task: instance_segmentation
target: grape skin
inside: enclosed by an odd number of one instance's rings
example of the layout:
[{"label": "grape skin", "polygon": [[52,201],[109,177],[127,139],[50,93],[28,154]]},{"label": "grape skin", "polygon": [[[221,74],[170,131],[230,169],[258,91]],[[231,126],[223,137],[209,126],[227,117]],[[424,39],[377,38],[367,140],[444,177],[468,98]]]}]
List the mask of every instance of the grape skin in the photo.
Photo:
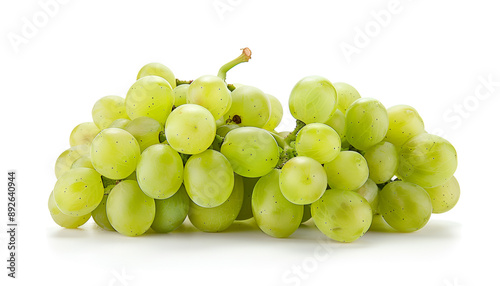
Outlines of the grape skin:
[{"label": "grape skin", "polygon": [[397,176],[406,181],[415,183],[424,188],[431,188],[443,184],[452,177],[457,167],[457,153],[453,146],[445,139],[439,136],[426,133],[423,133],[408,140],[400,149],[399,162],[399,166],[397,172]]},{"label": "grape skin", "polygon": [[131,134],[124,130],[116,128],[109,128],[101,131],[92,143],[90,150],[91,161],[96,171],[97,171],[102,175],[111,179],[119,180],[127,177],[135,171],[140,155],[140,147],[137,141]]},{"label": "grape skin", "polygon": [[335,130],[329,126],[321,123],[312,123],[306,125],[298,132],[295,145],[296,150],[299,156],[305,156],[314,159],[322,164],[327,163],[335,159],[341,151],[341,139]]},{"label": "grape skin", "polygon": [[119,119],[129,119],[126,110],[125,103],[125,99],[119,96],[106,96],[99,99],[94,105],[92,111],[92,115],[93,121],[97,127],[101,130],[109,127],[115,121]]},{"label": "grape skin", "polygon": [[334,240],[342,242],[351,242],[357,240],[367,232],[372,222],[372,210],[369,204],[364,197],[355,192],[332,189],[328,189],[319,200],[311,204],[311,211],[312,217],[316,225],[321,232]]},{"label": "grape skin", "polygon": [[88,145],[78,145],[70,148],[61,153],[57,159],[55,165],[54,171],[57,179],[63,175],[67,171],[71,168],[72,164],[83,155],[88,154],[90,149]]},{"label": "grape skin", "polygon": [[268,121],[262,128],[269,131],[273,131],[280,123],[282,119],[283,115],[283,108],[280,102],[277,98],[272,95],[268,94],[265,94],[268,96],[271,106],[271,113]]},{"label": "grape skin", "polygon": [[302,221],[304,208],[302,205],[296,205],[288,201],[282,194],[279,185],[279,176],[280,172],[277,168],[260,178],[254,188],[252,196],[252,212],[257,224],[261,230],[269,236],[281,238],[288,237],[297,230]]},{"label": "grape skin", "polygon": [[153,75],[156,76],[162,77],[164,79],[168,82],[172,89],[176,88],[176,79],[172,71],[166,66],[160,63],[155,63],[154,61],[153,63],[149,63],[143,66],[138,73],[137,78],[137,80],[144,77]]},{"label": "grape skin", "polygon": [[386,185],[379,193],[379,210],[385,221],[393,228],[401,232],[412,232],[420,229],[426,225],[430,218],[432,211],[432,204],[429,194],[421,187],[413,183],[400,181],[395,181]]},{"label": "grape skin", "polygon": [[234,170],[234,172],[242,176],[249,177],[260,177],[270,172],[277,164],[279,157],[279,148],[273,136],[267,131],[253,127],[241,127],[228,132],[221,147],[221,152],[229,161]]},{"label": "grape skin", "polygon": [[73,147],[79,145],[90,145],[93,140],[95,137],[100,131],[100,129],[92,122],[86,122],[78,125],[73,129],[70,135],[69,142],[70,142],[70,146]]},{"label": "grape skin", "polygon": [[360,98],[353,103],[347,110],[346,115],[346,139],[354,148],[361,150],[365,150],[380,142],[385,138],[389,125],[389,121],[387,112],[384,106],[378,100],[371,98]]},{"label": "grape skin", "polygon": [[448,211],[452,209],[457,203],[459,199],[460,195],[460,187],[457,180],[454,176],[445,183],[445,184],[431,188],[427,188],[425,189],[430,196],[432,204],[433,209],[432,213],[443,213]]},{"label": "grape skin", "polygon": [[361,187],[366,181],[369,175],[369,169],[366,161],[362,155],[353,151],[341,151],[339,155],[332,161],[323,165],[326,172],[328,180],[328,184],[332,189],[349,190],[355,190]]},{"label": "grape skin", "polygon": [[72,216],[62,213],[58,207],[55,201],[53,192],[51,192],[48,202],[48,206],[50,214],[55,223],[62,227],[72,229],[77,228],[85,224],[89,220],[91,216],[90,214],[79,216]]},{"label": "grape skin", "polygon": [[219,152],[209,149],[202,153],[190,157],[186,163],[184,173],[184,185],[189,196],[192,201],[200,206],[209,208],[218,206],[224,203],[230,197],[234,184],[234,179],[233,170],[228,160]]},{"label": "grape skin", "polygon": [[155,232],[162,233],[167,233],[172,231],[178,228],[184,221],[188,214],[190,200],[183,185],[181,186],[174,195],[166,199],[155,199],[155,217],[151,227]]},{"label": "grape skin", "polygon": [[180,153],[189,154],[198,154],[208,149],[214,140],[216,133],[216,125],[215,120],[211,113],[205,108],[201,106],[193,104],[184,104],[173,111],[166,121],[165,130],[166,138],[170,146]]},{"label": "grape skin", "polygon": [[283,195],[286,199],[295,204],[302,205],[310,204],[321,198],[327,187],[327,175],[320,163],[309,157],[298,156],[291,159],[285,163],[281,170],[279,178],[280,188]]},{"label": "grape skin", "polygon": [[135,180],[124,180],[117,184],[109,194],[106,206],[107,215],[110,223],[115,230],[120,233],[127,236],[138,236],[143,234],[150,228],[155,216],[155,203],[153,199],[144,194]]},{"label": "grape skin", "polygon": [[369,178],[373,180],[377,184],[381,184],[386,182],[393,178],[396,173],[398,166],[398,153],[396,147],[392,143],[383,141],[369,148],[363,155],[367,162],[369,170]]},{"label": "grape skin", "polygon": [[332,83],[325,78],[318,76],[309,76],[300,80],[293,88],[289,98],[289,109],[293,117],[307,124],[316,122],[323,123],[332,117],[336,109],[337,103],[337,93]]},{"label": "grape skin", "polygon": [[361,97],[358,91],[352,86],[346,83],[340,82],[333,83],[333,85],[336,90],[337,94],[337,106],[338,110],[345,114],[347,110],[353,102],[354,102]]},{"label": "grape skin", "polygon": [[53,191],[54,193],[54,198],[57,206],[62,213],[72,216],[80,216],[89,214],[96,208],[101,201],[104,193],[104,189],[100,174],[95,171],[95,170],[87,168],[78,168],[74,169],[71,169],[61,176],[57,181]]},{"label": "grape skin", "polygon": [[239,125],[240,126],[251,126],[261,128],[263,128],[270,119],[272,110],[269,96],[265,94],[260,89],[250,86],[242,86],[237,88],[231,93],[232,103],[230,108],[224,116],[225,122]]},{"label": "grape skin", "polygon": [[189,86],[187,91],[186,100],[187,104],[196,104],[205,107],[212,115],[216,120],[223,116],[232,105],[232,99],[230,91],[228,90],[225,82],[221,78],[210,75],[205,75],[194,80]]},{"label": "grape skin", "polygon": [[205,232],[220,232],[226,230],[234,221],[238,215],[241,209],[243,201],[244,191],[243,181],[241,176],[234,174],[234,186],[230,196],[224,203],[216,207],[208,208],[202,207],[192,202],[190,204],[188,216],[192,224],[198,229]]}]

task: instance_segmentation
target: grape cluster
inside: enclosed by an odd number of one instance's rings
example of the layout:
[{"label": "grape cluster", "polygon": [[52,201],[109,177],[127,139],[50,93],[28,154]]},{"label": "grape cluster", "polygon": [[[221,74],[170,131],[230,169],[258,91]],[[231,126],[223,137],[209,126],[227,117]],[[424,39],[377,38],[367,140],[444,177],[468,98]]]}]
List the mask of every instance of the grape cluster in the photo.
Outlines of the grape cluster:
[{"label": "grape cluster", "polygon": [[355,88],[345,83],[331,83],[328,79],[318,76],[307,76],[294,85],[289,98],[289,110],[298,123],[294,131],[275,132],[283,116],[283,108],[277,98],[251,86],[226,84],[226,71],[250,58],[250,50],[244,49],[242,55],[222,67],[217,75],[206,75],[191,81],[179,81],[168,67],[153,62],[143,67],[125,97],[105,96],[96,102],[92,110],[92,122],[81,123],[70,134],[70,147],[58,157],[55,166],[57,181],[47,203],[54,221],[62,227],[77,228],[92,218],[100,228],[130,236],[142,235],[150,229],[164,234],[178,228],[186,218],[199,230],[207,232],[224,232],[234,221],[253,219],[263,232],[274,237],[288,237],[296,231],[300,224],[312,219],[319,230],[332,239],[343,242],[351,242],[361,237],[370,229],[382,224],[394,231],[411,232],[425,227],[432,213],[443,213],[453,208],[459,199],[460,189],[454,174],[457,167],[457,155],[453,146],[441,137],[427,133],[422,119],[414,108],[402,104],[387,109],[377,99],[361,97]]}]

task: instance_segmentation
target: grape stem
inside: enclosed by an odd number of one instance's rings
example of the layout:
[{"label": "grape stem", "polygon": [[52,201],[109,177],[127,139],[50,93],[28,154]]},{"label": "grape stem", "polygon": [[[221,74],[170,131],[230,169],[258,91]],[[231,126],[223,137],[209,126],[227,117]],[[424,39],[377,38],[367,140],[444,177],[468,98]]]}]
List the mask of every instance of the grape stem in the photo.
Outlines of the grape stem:
[{"label": "grape stem", "polygon": [[303,121],[297,120],[295,129],[285,138],[283,143],[284,145],[283,150],[280,155],[280,157],[276,166],[276,168],[281,169],[287,161],[297,156],[299,156],[298,155],[295,149],[295,142],[297,135],[297,133],[306,125]]},{"label": "grape stem", "polygon": [[217,76],[226,81],[226,75],[228,71],[237,65],[244,62],[248,62],[251,58],[251,50],[247,47],[242,49],[242,54],[233,60],[225,64],[220,68]]}]

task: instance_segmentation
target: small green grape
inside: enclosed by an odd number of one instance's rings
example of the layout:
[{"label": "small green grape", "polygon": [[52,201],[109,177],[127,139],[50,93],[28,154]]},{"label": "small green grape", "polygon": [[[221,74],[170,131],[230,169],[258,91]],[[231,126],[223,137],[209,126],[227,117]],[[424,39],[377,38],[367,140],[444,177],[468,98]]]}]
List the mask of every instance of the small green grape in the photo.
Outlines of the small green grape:
[{"label": "small green grape", "polygon": [[184,221],[188,214],[190,200],[183,185],[181,186],[174,195],[166,199],[159,199],[155,200],[155,217],[151,227],[155,232],[162,233],[167,233],[172,231],[178,228]]},{"label": "small green grape", "polygon": [[400,181],[395,181],[386,185],[379,193],[379,210],[385,221],[393,228],[401,232],[413,232],[425,226],[429,220],[432,212],[432,204],[429,194],[421,187],[413,183]]},{"label": "small green grape", "polygon": [[228,228],[234,221],[240,212],[243,202],[244,190],[242,178],[238,175],[234,173],[234,186],[230,196],[224,203],[216,207],[208,208],[202,207],[192,202],[190,203],[189,212],[189,219],[194,226],[198,229],[205,232],[221,232]]},{"label": "small green grape", "polygon": [[366,150],[364,154],[364,158],[366,159],[369,169],[369,176],[376,184],[380,184],[384,183],[388,181],[395,175],[398,165],[398,153],[396,147],[392,143],[383,141],[373,146]]},{"label": "small green grape", "polygon": [[272,110],[269,96],[263,93],[260,89],[250,86],[242,86],[237,88],[231,93],[232,101],[230,109],[225,113],[224,118],[225,122],[235,124],[242,126],[252,126],[254,127],[263,128],[270,119]]},{"label": "small green grape", "polygon": [[288,201],[282,194],[279,184],[279,178],[280,172],[278,169],[274,169],[266,175],[259,179],[254,188],[252,196],[252,209],[255,220],[260,229],[269,236],[281,238],[288,237],[296,231],[301,223],[303,216],[304,207],[301,205],[296,205]]},{"label": "small green grape", "polygon": [[430,188],[444,184],[448,180],[452,177],[457,167],[457,154],[455,149],[452,144],[445,139],[439,136],[426,133],[423,133],[408,140],[400,149],[399,164],[397,174],[402,180],[414,183],[424,188]]},{"label": "small green grape", "polygon": [[367,163],[364,157],[359,153],[352,151],[341,151],[337,157],[332,161],[323,165],[326,172],[328,180],[328,184],[332,189],[347,190],[355,190],[361,187],[366,181],[369,175],[369,171]]},{"label": "small green grape", "polygon": [[279,148],[273,136],[267,131],[253,127],[241,127],[228,132],[221,147],[221,152],[229,161],[236,174],[247,177],[260,177],[270,172],[277,164],[279,157]]},{"label": "small green grape", "polygon": [[251,201],[252,199],[253,190],[255,185],[260,178],[261,177],[253,178],[242,177],[243,185],[244,189],[244,193],[242,206],[240,212],[237,217],[236,220],[245,220],[249,219],[253,217]]},{"label": "small green grape", "polygon": [[370,205],[371,208],[374,214],[378,213],[378,196],[379,190],[378,186],[374,181],[369,178],[365,183],[365,184],[355,191],[357,193],[364,197]]},{"label": "small green grape", "polygon": [[170,146],[163,144],[157,144],[149,147],[142,153],[136,169],[137,181],[143,192],[150,197],[156,199],[165,199],[170,197],[175,194],[182,184],[184,175],[183,170],[184,169],[182,159],[178,153]]},{"label": "small green grape", "polygon": [[337,107],[337,93],[332,83],[325,78],[318,76],[309,76],[300,80],[294,87],[289,98],[289,108],[293,117],[307,124],[316,122],[323,123],[332,117]]},{"label": "small green grape", "polygon": [[224,203],[230,197],[234,184],[234,179],[233,170],[228,160],[219,152],[209,149],[202,153],[191,156],[186,163],[184,173],[184,185],[188,194],[192,201],[200,206],[209,208],[216,207]]},{"label": "small green grape", "polygon": [[60,154],[56,161],[54,170],[55,172],[56,178],[58,178],[71,168],[72,164],[83,155],[88,154],[90,149],[88,145],[78,145],[70,148],[66,150]]},{"label": "small green grape", "polygon": [[90,145],[93,140],[95,137],[100,131],[100,129],[92,122],[86,122],[78,125],[73,129],[70,135],[69,142],[70,142],[70,146],[73,147],[79,145]]},{"label": "small green grape", "polygon": [[179,85],[173,89],[174,99],[175,97],[174,104],[177,108],[178,107],[182,105],[187,103],[187,95],[189,87],[189,85],[187,84],[183,84]]},{"label": "small green grape", "polygon": [[186,154],[198,154],[209,148],[215,138],[216,130],[215,120],[211,113],[205,108],[201,106],[193,104],[184,104],[174,110],[167,120],[165,127],[165,132],[168,144],[178,152]]},{"label": "small green grape", "polygon": [[443,213],[448,211],[452,209],[457,203],[459,199],[460,195],[460,187],[458,181],[453,175],[448,181],[442,185],[437,186],[432,188],[427,188],[425,189],[430,196],[433,209],[432,213]]},{"label": "small green grape", "polygon": [[216,119],[218,119],[224,115],[230,107],[232,103],[231,93],[227,88],[226,84],[220,77],[209,75],[205,75],[194,80],[189,86],[187,91],[186,102],[189,104],[196,104],[205,107],[212,115]]},{"label": "small green grape", "polygon": [[366,199],[356,192],[332,189],[328,189],[320,199],[311,204],[311,213],[315,224],[322,233],[334,240],[342,242],[351,242],[357,240],[367,232],[372,222],[372,209]]},{"label": "small green grape", "polygon": [[172,89],[169,83],[162,77],[152,75],[148,76],[142,77],[135,82],[130,88],[125,99],[126,111],[131,120],[143,116],[151,117],[161,123],[165,122],[171,111],[174,103],[174,97]]},{"label": "small green grape", "polygon": [[[107,194],[105,193],[101,201],[97,207],[92,211],[92,217],[96,224],[100,227],[105,230],[111,231],[115,231],[111,224],[110,223],[108,217],[107,218],[106,206],[109,193]],[[114,188],[114,186],[110,186],[105,189],[110,189]]]},{"label": "small green grape", "polygon": [[269,131],[273,131],[280,123],[282,119],[283,115],[283,108],[280,102],[277,98],[272,95],[268,94],[265,94],[268,96],[271,106],[271,112],[270,117],[268,121],[262,128]]},{"label": "small green grape", "polygon": [[299,156],[304,156],[312,158],[322,164],[330,162],[337,157],[341,150],[341,139],[335,130],[329,126],[321,123],[312,123],[306,125],[298,132],[296,140],[296,150]]},{"label": "small green grape", "polygon": [[152,62],[154,63],[149,63],[143,66],[139,72],[137,76],[137,79],[152,75],[161,77],[166,80],[167,80],[173,90],[176,86],[176,79],[172,71],[166,66],[160,63],[156,63]]},{"label": "small green grape", "polygon": [[155,217],[155,200],[145,195],[142,191],[136,181],[132,180],[124,180],[117,184],[110,193],[107,200],[106,207],[107,215],[110,223],[115,230],[120,233],[127,236],[138,236],[144,234],[150,227]]},{"label": "small green grape", "polygon": [[139,144],[141,153],[147,148],[152,145],[160,143],[160,134],[164,134],[164,127],[159,122],[152,118],[143,116],[134,119],[125,126],[124,130],[128,132],[134,136]]},{"label": "small green grape", "polygon": [[129,119],[126,110],[125,103],[125,99],[119,96],[106,96],[99,99],[94,105],[92,111],[92,115],[93,121],[97,127],[101,130],[109,127],[115,121],[119,119]]},{"label": "small green grape", "polygon": [[117,180],[126,178],[136,170],[137,163],[140,158],[140,146],[136,139],[128,132],[122,129],[114,128],[107,128],[100,132],[92,143],[90,150],[91,161],[96,171],[108,178]]},{"label": "small green grape", "polygon": [[418,113],[413,107],[405,105],[397,105],[387,109],[389,121],[389,127],[386,135],[385,140],[395,145],[398,149],[407,141],[415,136],[425,133],[424,123],[422,119]]},{"label": "small green grape", "polygon": [[298,156],[291,159],[285,163],[281,170],[279,178],[280,188],[283,195],[286,199],[295,204],[302,205],[313,203],[321,197],[327,188],[327,175],[321,164],[311,158],[302,156]]},{"label": "small green grape", "polygon": [[75,216],[82,216],[91,213],[98,205],[101,201],[104,193],[104,189],[100,174],[95,171],[95,170],[87,168],[77,168],[69,170],[60,177],[57,181],[53,191],[56,204],[59,210],[66,215]]},{"label": "small green grape", "polygon": [[354,148],[361,150],[365,150],[380,142],[385,138],[389,125],[389,121],[386,109],[378,100],[370,98],[361,98],[352,103],[346,113],[346,139]]},{"label": "small green grape", "polygon": [[48,207],[52,218],[59,226],[72,229],[77,228],[83,225],[90,219],[91,215],[89,214],[78,216],[72,216],[62,213],[57,206],[55,201],[53,192],[51,192],[48,202]]},{"label": "small green grape", "polygon": [[350,85],[346,83],[340,82],[335,82],[337,83],[333,83],[334,88],[336,89],[338,102],[337,105],[338,110],[345,114],[347,110],[353,102],[354,102],[361,97],[359,93],[355,88]]}]

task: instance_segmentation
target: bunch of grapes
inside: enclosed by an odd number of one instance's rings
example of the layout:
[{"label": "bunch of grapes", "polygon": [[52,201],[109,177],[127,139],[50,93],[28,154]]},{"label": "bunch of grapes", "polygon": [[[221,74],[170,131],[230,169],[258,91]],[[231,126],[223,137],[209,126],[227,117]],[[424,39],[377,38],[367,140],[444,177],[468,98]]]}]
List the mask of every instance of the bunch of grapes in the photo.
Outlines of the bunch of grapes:
[{"label": "bunch of grapes", "polygon": [[70,147],[58,157],[55,167],[57,181],[47,203],[54,221],[62,227],[77,228],[92,218],[100,228],[130,236],[140,236],[150,229],[156,232],[167,233],[179,227],[186,218],[199,230],[207,232],[222,232],[235,221],[253,219],[263,232],[274,237],[289,237],[303,223],[312,218],[318,229],[327,236],[340,242],[352,242],[380,223],[398,232],[413,232],[425,226],[432,213],[443,213],[453,208],[459,199],[460,189],[454,174],[457,167],[457,155],[453,146],[441,137],[427,133],[422,119],[414,108],[402,104],[387,109],[374,98],[362,98],[355,88],[345,83],[333,83],[320,76],[305,77],[293,87],[289,99],[289,110],[298,123],[294,131],[275,132],[283,116],[283,109],[278,99],[252,86],[226,84],[226,73],[235,66],[250,59],[250,50],[245,48],[240,56],[223,66],[217,75],[206,75],[191,81],[179,81],[165,65],[154,63],[144,65],[125,97],[107,96],[98,100],[92,108],[92,122],[81,123],[70,134]]}]

